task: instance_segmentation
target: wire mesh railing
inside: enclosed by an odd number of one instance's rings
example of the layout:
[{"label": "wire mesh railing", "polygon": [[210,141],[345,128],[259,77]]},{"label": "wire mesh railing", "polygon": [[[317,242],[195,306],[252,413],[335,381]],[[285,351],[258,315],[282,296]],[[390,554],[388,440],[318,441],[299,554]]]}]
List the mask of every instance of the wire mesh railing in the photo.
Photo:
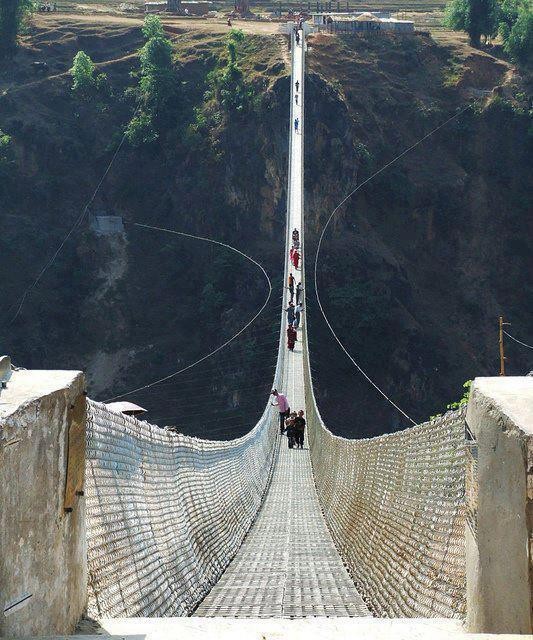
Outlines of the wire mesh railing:
[{"label": "wire mesh railing", "polygon": [[432,617],[463,618],[466,608],[465,545],[465,407],[403,431],[368,439],[353,440],[334,436],[323,423],[314,398],[307,349],[304,348],[307,421],[314,477],[323,513],[336,545],[366,603],[375,615],[385,617]]}]

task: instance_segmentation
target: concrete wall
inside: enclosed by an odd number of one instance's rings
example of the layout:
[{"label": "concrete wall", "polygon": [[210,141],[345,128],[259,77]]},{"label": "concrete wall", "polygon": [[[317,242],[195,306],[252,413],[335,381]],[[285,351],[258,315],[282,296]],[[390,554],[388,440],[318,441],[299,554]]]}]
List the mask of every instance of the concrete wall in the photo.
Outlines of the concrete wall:
[{"label": "concrete wall", "polygon": [[504,377],[500,378],[478,378],[473,383],[467,411],[467,424],[471,433],[470,460],[466,491],[467,501],[467,627],[469,631],[481,633],[509,633],[528,634],[532,632],[531,562],[533,517],[533,384],[533,377]]},{"label": "concrete wall", "polygon": [[[5,389],[0,391],[0,636],[12,638],[69,632],[73,630],[85,606],[86,594],[85,506],[84,497],[76,494],[83,488],[83,468],[75,483],[67,482],[67,462],[69,466],[68,477],[77,478],[75,460],[69,458],[69,434],[71,447],[76,444],[79,458],[84,456],[84,417],[85,413],[84,378],[80,372],[58,371],[13,371]],[[69,491],[73,511],[65,511],[65,494],[70,483]]]}]

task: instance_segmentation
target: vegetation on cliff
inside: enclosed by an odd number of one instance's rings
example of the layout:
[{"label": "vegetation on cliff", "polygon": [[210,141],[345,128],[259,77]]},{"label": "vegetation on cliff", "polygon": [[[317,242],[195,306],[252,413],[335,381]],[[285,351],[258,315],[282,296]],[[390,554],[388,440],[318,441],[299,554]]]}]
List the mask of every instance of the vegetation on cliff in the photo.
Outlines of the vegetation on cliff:
[{"label": "vegetation on cliff", "polygon": [[26,24],[26,19],[33,9],[34,5],[33,0],[3,0],[0,3],[0,58],[12,55],[16,46],[17,37]]},{"label": "vegetation on cliff", "polygon": [[[126,132],[126,139],[83,225],[77,229],[3,338],[4,349],[22,366],[42,368],[82,368],[88,371],[90,396],[103,400],[175,371],[225,340],[247,321],[264,298],[263,276],[233,256],[194,241],[136,227],[135,221],[219,239],[245,250],[265,266],[280,292],[284,224],[289,81],[284,37],[184,31],[162,35],[156,20],[141,28],[117,25],[72,27],[67,21],[55,31],[36,28],[31,38],[35,49],[50,49],[51,78],[35,79],[30,68],[36,54],[24,45],[15,56],[18,77],[0,75],[0,176],[0,246],[0,265],[7,275],[0,313],[5,317],[84,207]],[[453,399],[464,380],[494,371],[494,319],[502,311],[526,337],[530,332],[529,235],[524,231],[531,141],[523,86],[506,63],[464,46],[441,46],[426,37],[320,38],[310,42],[306,153],[306,269],[311,276],[317,238],[326,216],[351,188],[469,101],[472,93],[498,89],[431,142],[367,186],[339,216],[326,240],[318,277],[333,324],[370,373],[414,418],[424,419]],[[248,431],[263,409],[272,377],[279,331],[279,300],[273,300],[263,319],[232,348],[185,375],[127,398],[149,408],[148,418],[195,434],[223,438]],[[334,431],[353,436],[388,431],[402,425],[381,399],[374,396],[332,343],[317,311],[309,278],[306,309],[317,394],[324,417]],[[124,233],[101,235],[96,216],[119,215],[125,223]],[[82,49],[81,66],[89,91],[73,91],[73,58]],[[528,365],[526,355],[510,351],[510,372],[523,373]],[[102,90],[94,80],[103,73],[107,78]]]},{"label": "vegetation on cliff", "polygon": [[528,0],[451,0],[446,8],[446,24],[454,30],[462,30],[468,32],[472,46],[479,47],[482,36],[487,41],[499,34],[503,40],[503,47],[513,60],[523,63],[533,62],[533,4]]}]

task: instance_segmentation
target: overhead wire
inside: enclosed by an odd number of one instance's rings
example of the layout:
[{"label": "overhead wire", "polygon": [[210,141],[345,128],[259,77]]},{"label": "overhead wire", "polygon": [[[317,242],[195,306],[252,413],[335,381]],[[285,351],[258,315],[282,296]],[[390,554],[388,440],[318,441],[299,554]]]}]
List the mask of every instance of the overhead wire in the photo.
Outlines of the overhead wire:
[{"label": "overhead wire", "polygon": [[[215,384],[220,386],[221,382],[219,381],[206,381],[205,376],[208,372],[204,371],[202,375],[191,378],[168,381],[169,382],[162,382],[160,387],[154,391],[156,392],[177,393],[181,390],[181,386],[183,385],[183,391],[187,392],[188,387],[193,386],[196,388],[210,388]],[[272,364],[259,367],[254,366],[254,373],[258,371],[268,371],[276,368],[276,364],[274,361]],[[172,384],[180,385],[180,389],[173,388],[169,390],[168,385]],[[220,371],[218,375],[229,375],[228,372]],[[235,375],[240,375],[244,372],[234,370]],[[202,381],[201,385],[197,385],[197,381]],[[211,370],[216,372],[216,369]],[[271,360],[272,356],[268,358]],[[195,395],[197,397],[196,392]]]},{"label": "overhead wire", "polygon": [[[205,375],[214,372],[220,375],[226,375],[230,376],[233,373],[237,375],[242,373],[238,365],[234,365],[231,369],[227,364],[220,368],[216,367],[212,367],[208,369],[202,369],[200,374],[192,376],[185,376],[177,380],[172,380],[162,383],[161,384],[160,388],[171,385],[192,384],[199,379],[207,385],[212,383],[206,381]],[[266,350],[261,357],[257,354],[254,354],[254,371],[263,369],[267,369],[272,365],[266,365],[256,368],[255,363],[267,362],[275,359],[270,348],[268,355]],[[272,366],[275,366],[275,362]]]},{"label": "overhead wire", "polygon": [[[233,393],[270,385],[270,383],[261,383],[261,384],[237,388],[238,389],[230,389],[226,392],[222,392],[226,397]],[[174,403],[179,402],[191,397],[192,393],[188,393],[178,396],[165,396],[164,398],[166,403]],[[194,393],[194,399],[205,398],[211,398],[214,396],[218,395],[217,391],[211,391],[213,392],[198,394]],[[193,403],[186,402],[188,407],[200,406],[203,402]],[[211,404],[224,401],[221,399],[217,400],[215,399]]]},{"label": "overhead wire", "polygon": [[505,335],[510,338],[517,343],[523,346],[533,350],[533,346],[525,343],[519,340],[510,334],[505,330],[502,330]]},{"label": "overhead wire", "polygon": [[[112,167],[125,141],[127,133],[125,130],[123,135],[96,187],[94,191],[82,210],[82,212],[75,221],[54,252],[41,269],[37,276],[29,286],[25,290],[19,301],[16,312],[8,322],[7,326],[11,325],[19,315],[27,297],[38,284],[46,272],[52,265],[70,237],[81,224],[85,218],[90,207],[94,201],[97,195]],[[8,314],[16,303],[15,301],[8,309]],[[141,106],[138,106],[133,114],[135,116]]]},{"label": "overhead wire", "polygon": [[233,342],[238,337],[259,317],[268,304],[270,300],[272,292],[272,285],[269,277],[266,271],[262,265],[248,255],[232,246],[222,242],[208,238],[192,234],[136,222],[132,225],[142,228],[162,232],[169,233],[183,237],[199,240],[207,242],[224,247],[242,256],[257,266],[263,274],[267,282],[268,288],[268,293],[264,303],[256,314],[236,333],[227,340],[212,351],[186,366],[163,377],[141,386],[121,394],[116,395],[104,402],[107,402],[128,396],[166,381],[192,368],[216,354]]},{"label": "overhead wire", "polygon": [[388,402],[401,414],[414,425],[418,424],[405,411],[398,406],[363,369],[346,348],[331,325],[323,308],[321,299],[319,294],[317,273],[318,271],[318,262],[321,248],[325,233],[332,219],[342,206],[356,193],[364,186],[397,162],[411,151],[448,124],[457,118],[473,106],[474,102],[469,104],[457,112],[412,145],[407,148],[386,164],[358,185],[342,199],[340,203],[334,208],[322,230],[317,247],[314,265],[314,281],[315,293],[321,313],[330,331],[342,350],[359,372],[379,393]]}]

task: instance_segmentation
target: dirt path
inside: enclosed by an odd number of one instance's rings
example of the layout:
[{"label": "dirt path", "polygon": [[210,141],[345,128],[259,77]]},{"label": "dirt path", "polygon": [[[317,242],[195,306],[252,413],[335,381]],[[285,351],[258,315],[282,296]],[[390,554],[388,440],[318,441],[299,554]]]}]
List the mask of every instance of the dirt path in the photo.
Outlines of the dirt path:
[{"label": "dirt path", "polygon": [[[59,12],[51,14],[35,14],[35,25],[43,29],[71,24],[129,26],[138,26],[142,24],[144,16],[125,16],[95,13],[90,15],[73,13],[63,13]],[[212,33],[226,33],[229,29],[225,20],[218,18],[190,18],[175,16],[161,16],[164,25],[170,27],[169,31],[176,27],[183,31],[198,31]],[[233,27],[241,29],[246,33],[257,34],[275,34],[280,32],[280,27],[282,23],[239,20],[233,20]]]}]

